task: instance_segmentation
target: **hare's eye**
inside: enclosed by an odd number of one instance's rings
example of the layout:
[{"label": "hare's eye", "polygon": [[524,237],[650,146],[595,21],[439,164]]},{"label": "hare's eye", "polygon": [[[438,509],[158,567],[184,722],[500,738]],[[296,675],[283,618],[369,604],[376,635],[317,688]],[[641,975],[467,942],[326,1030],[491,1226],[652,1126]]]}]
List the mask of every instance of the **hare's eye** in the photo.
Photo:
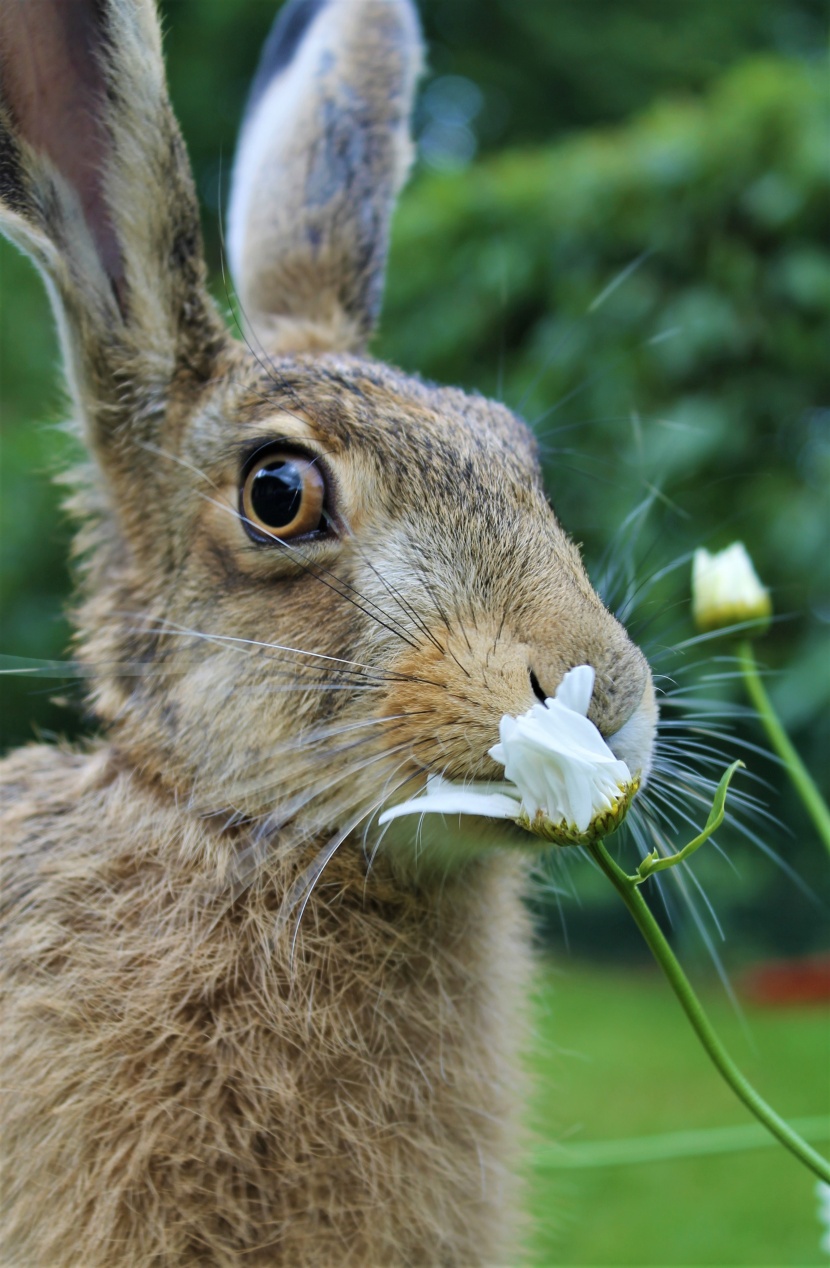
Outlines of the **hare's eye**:
[{"label": "hare's eye", "polygon": [[254,461],[246,473],[240,495],[240,509],[246,529],[254,539],[261,542],[276,539],[289,539],[313,533],[323,527],[323,513],[325,497],[325,482],[317,466],[303,455],[271,451]]}]

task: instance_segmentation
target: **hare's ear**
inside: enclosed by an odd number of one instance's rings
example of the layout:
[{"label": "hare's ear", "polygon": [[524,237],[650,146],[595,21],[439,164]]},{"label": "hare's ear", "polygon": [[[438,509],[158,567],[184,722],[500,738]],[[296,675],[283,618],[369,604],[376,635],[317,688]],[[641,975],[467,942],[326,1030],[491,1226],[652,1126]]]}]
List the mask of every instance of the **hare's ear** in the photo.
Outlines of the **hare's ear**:
[{"label": "hare's ear", "polygon": [[246,323],[267,347],[283,350],[362,349],[379,312],[392,209],[411,162],[409,116],[422,55],[417,17],[409,0],[291,0],[280,12],[266,44],[252,89],[237,151],[229,209],[228,244],[231,266]]},{"label": "hare's ear", "polygon": [[204,286],[198,210],[188,163],[166,93],[158,25],[152,0],[2,0],[0,7],[0,227],[34,258],[47,280],[56,307],[70,374],[95,450],[104,461],[116,454],[129,464],[130,435],[138,429],[145,440],[163,421],[173,378],[204,380],[222,337],[218,320]]}]

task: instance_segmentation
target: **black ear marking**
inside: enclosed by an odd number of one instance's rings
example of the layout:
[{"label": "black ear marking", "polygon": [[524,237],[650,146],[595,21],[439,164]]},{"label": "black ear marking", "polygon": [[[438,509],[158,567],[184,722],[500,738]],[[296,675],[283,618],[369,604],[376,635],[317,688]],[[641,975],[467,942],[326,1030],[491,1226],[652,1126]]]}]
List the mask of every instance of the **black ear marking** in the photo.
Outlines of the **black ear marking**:
[{"label": "black ear marking", "polygon": [[289,0],[276,17],[262,50],[259,63],[250,89],[245,113],[253,110],[272,80],[290,65],[307,29],[329,2],[329,0]]}]

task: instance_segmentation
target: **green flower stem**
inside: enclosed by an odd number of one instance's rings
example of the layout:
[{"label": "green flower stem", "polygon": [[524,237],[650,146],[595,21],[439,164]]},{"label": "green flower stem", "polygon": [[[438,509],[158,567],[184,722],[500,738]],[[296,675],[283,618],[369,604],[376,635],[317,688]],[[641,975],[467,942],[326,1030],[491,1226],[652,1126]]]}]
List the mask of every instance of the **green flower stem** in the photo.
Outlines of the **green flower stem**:
[{"label": "green flower stem", "polygon": [[774,750],[783,761],[792,780],[824,844],[830,853],[830,812],[818,789],[776,715],[759,673],[752,644],[747,638],[740,642],[736,650],[748,693],[765,729]]},{"label": "green flower stem", "polygon": [[[569,1170],[637,1165],[663,1161],[675,1161],[698,1157],[708,1157],[778,1147],[778,1142],[758,1121],[743,1124],[694,1130],[683,1130],[646,1136],[541,1145],[533,1155],[533,1166],[541,1170]],[[830,1122],[826,1114],[799,1118],[793,1124],[804,1138],[821,1141],[830,1139]]]},{"label": "green flower stem", "polygon": [[654,850],[642,860],[638,868],[636,875],[628,878],[635,885],[641,884],[656,872],[669,869],[684,861],[700,848],[722,824],[725,816],[726,797],[730,783],[737,770],[745,767],[741,760],[736,760],[723,774],[716,789],[712,806],[703,831],[677,853],[669,856],[662,856],[658,850]]},{"label": "green flower stem", "polygon": [[787,1148],[822,1180],[830,1184],[830,1164],[798,1135],[789,1125],[774,1112],[745,1079],[724,1049],[680,965],[637,887],[638,878],[627,876],[610,856],[601,840],[585,847],[621,896],[655,958],[665,974],[687,1016],[709,1056],[727,1083],[753,1114]]}]

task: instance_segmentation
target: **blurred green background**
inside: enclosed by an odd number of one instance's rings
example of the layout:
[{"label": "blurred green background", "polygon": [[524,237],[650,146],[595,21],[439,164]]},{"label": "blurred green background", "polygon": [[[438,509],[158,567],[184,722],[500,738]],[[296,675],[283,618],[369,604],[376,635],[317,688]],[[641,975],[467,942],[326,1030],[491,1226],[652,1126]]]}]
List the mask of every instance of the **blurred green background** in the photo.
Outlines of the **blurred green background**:
[{"label": "blurred green background", "polygon": [[[542,973],[535,1002],[532,1071],[537,1078],[530,1125],[538,1143],[529,1168],[530,1264],[537,1268],[776,1268],[817,1268],[828,1261],[821,1251],[814,1178],[757,1126],[720,1080],[675,1005],[656,969],[559,962]],[[702,1001],[731,1054],[764,1097],[827,1156],[830,1127],[826,1115],[830,1038],[826,1015],[814,1006],[773,1010],[748,1003],[740,1020],[717,988],[702,989]],[[735,1144],[735,1129],[756,1138],[754,1147],[714,1152],[714,1144]]]},{"label": "blurred green background", "polygon": [[[584,550],[593,577],[645,647],[664,683],[730,713],[724,763],[763,739],[755,720],[734,710],[743,701],[724,640],[689,646],[689,553],[699,544],[715,550],[741,538],[773,593],[777,622],[758,646],[771,693],[805,759],[826,788],[830,764],[830,225],[830,125],[824,0],[524,0],[425,0],[420,5],[431,55],[415,119],[420,157],[395,222],[383,323],[373,351],[407,369],[500,397],[534,424],[540,437],[551,501]],[[32,268],[0,242],[0,369],[2,528],[0,654],[57,659],[66,653],[67,533],[50,475],[71,458],[71,444],[56,426],[64,410],[48,304]],[[743,788],[758,793],[781,824],[747,824],[793,871],[789,876],[743,833],[727,829],[694,863],[718,920],[698,897],[701,930],[669,884],[663,921],[688,964],[705,977],[711,941],[734,981],[749,960],[819,950],[827,928],[828,870],[804,813],[774,763],[751,751]],[[246,87],[275,7],[267,0],[167,0],[165,10],[171,90],[197,173],[215,292],[222,307],[220,219]],[[616,896],[584,864],[556,858],[537,894],[540,935],[559,960],[636,961],[643,953]],[[75,736],[82,725],[73,684],[5,679],[3,686],[2,743],[18,743],[40,733]],[[684,1261],[681,1241],[673,1251],[561,1245],[574,1263],[735,1263],[813,1263],[805,1250],[781,1249],[761,1259],[757,1242]],[[588,979],[594,1013],[570,1016],[566,1047],[590,1046],[603,1009],[602,972]],[[827,1108],[816,1074],[811,1105],[793,1107],[794,1114]],[[636,1134],[636,1126],[610,1122],[608,1134]],[[707,743],[705,722],[686,739]],[[566,1071],[565,1094],[582,1095]],[[660,1043],[643,1022],[643,1045]]]}]

